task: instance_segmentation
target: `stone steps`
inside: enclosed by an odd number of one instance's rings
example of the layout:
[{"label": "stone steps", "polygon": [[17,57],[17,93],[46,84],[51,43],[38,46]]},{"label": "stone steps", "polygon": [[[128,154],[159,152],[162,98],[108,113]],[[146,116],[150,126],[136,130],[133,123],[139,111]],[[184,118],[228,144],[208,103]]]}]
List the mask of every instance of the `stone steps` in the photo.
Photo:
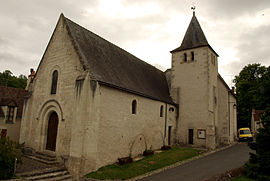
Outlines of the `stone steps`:
[{"label": "stone steps", "polygon": [[19,176],[26,180],[42,180],[51,181],[56,180],[54,181],[63,180],[72,180],[72,177],[64,167],[58,166],[59,167],[45,168],[47,169],[37,170],[32,172],[28,172],[17,174],[17,176]]},{"label": "stone steps", "polygon": [[36,161],[50,165],[49,168],[42,169],[38,170],[35,170],[30,172],[18,173],[17,176],[21,177],[25,180],[42,180],[49,181],[68,180],[72,180],[72,177],[66,169],[57,159],[55,155],[53,155],[41,152],[37,152],[33,153],[25,155],[25,157],[32,159]]},{"label": "stone steps", "polygon": [[57,165],[61,163],[59,162],[58,162],[55,155],[51,155],[46,153],[39,152],[35,152],[35,153],[25,155],[25,157],[38,161],[42,163],[44,163],[48,165]]}]

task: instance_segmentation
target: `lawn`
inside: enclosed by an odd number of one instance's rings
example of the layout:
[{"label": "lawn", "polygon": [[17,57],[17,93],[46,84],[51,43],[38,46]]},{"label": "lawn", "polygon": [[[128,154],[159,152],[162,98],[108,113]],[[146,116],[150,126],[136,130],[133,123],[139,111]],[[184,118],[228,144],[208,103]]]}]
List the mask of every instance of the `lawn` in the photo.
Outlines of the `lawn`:
[{"label": "lawn", "polygon": [[172,149],[159,153],[152,155],[146,157],[141,160],[128,164],[122,165],[114,164],[103,167],[98,170],[98,171],[87,174],[86,177],[90,178],[101,179],[101,180],[106,179],[127,179],[135,177],[146,173],[166,166],[174,164],[174,163],[182,161],[193,157],[198,156],[201,151],[196,149],[188,148],[177,147],[173,147]]}]

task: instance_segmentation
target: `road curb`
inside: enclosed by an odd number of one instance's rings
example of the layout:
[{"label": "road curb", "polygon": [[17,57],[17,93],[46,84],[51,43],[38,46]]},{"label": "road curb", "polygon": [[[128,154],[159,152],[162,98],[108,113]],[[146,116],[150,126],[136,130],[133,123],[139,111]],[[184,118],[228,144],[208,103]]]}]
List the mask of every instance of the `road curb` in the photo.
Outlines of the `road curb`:
[{"label": "road curb", "polygon": [[[222,151],[231,147],[239,143],[235,142],[231,144],[217,149],[206,152],[198,156],[182,161],[176,163],[172,165],[167,166],[147,173],[130,179],[125,180],[128,181],[134,181],[142,179],[146,177],[148,177],[155,174],[160,173],[169,169],[171,169],[179,166],[190,162],[212,154],[217,152]],[[108,179],[107,181],[109,181]]]},{"label": "road curb", "polygon": [[[179,166],[190,162],[212,154],[217,152],[222,151],[231,147],[239,143],[235,142],[231,144],[214,150],[208,151],[202,154],[192,158],[182,161],[176,163],[172,165],[167,166],[142,175],[140,175],[136,177],[129,179],[125,180],[128,181],[136,181],[142,179],[146,177],[152,176],[152,175],[160,173],[169,169],[171,169]],[[90,178],[81,178],[81,180],[86,181],[99,181],[101,180]],[[124,179],[120,179],[110,180],[106,179],[101,181],[120,181]]]}]

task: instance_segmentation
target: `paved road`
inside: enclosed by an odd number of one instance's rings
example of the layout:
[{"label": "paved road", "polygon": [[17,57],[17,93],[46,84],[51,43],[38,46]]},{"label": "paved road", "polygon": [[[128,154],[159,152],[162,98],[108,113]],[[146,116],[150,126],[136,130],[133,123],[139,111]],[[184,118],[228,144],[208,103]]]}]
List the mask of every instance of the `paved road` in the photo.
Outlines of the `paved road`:
[{"label": "paved road", "polygon": [[246,143],[240,143],[229,148],[222,151],[217,152],[207,156],[182,165],[165,171],[145,178],[140,181],[165,181],[163,180],[170,181],[196,181],[223,173],[226,171],[243,166],[249,158],[249,154],[250,150]]}]

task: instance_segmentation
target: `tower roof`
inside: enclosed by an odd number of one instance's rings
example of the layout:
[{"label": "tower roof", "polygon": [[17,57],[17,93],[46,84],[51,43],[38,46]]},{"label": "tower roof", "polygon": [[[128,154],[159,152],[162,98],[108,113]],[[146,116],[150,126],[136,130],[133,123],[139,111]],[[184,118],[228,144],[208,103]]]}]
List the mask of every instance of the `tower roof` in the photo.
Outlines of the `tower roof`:
[{"label": "tower roof", "polygon": [[198,21],[195,15],[195,11],[194,13],[190,23],[186,32],[183,40],[180,47],[177,48],[171,51],[171,53],[174,52],[185,50],[189,49],[196,48],[204,46],[208,46],[218,57],[218,55],[212,48],[209,44]]}]

